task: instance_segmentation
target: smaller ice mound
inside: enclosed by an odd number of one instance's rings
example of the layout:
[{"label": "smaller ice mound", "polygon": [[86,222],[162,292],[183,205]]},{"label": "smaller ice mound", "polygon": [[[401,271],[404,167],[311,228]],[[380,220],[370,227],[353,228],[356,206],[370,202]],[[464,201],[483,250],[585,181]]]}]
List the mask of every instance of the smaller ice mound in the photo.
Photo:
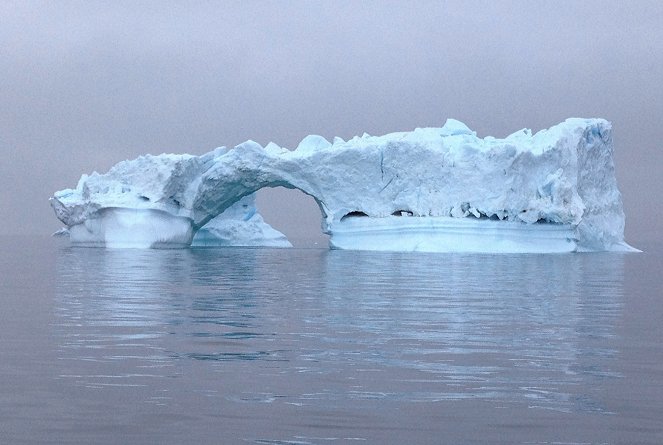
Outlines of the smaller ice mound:
[{"label": "smaller ice mound", "polygon": [[282,233],[276,230],[264,221],[263,217],[257,212],[254,195],[248,195],[242,199],[198,230],[193,239],[192,247],[265,247],[288,248],[293,246]]}]

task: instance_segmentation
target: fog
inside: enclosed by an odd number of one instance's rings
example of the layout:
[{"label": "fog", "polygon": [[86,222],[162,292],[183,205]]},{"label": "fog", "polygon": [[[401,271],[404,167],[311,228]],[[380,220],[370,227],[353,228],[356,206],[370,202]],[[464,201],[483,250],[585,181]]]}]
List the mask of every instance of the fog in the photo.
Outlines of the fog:
[{"label": "fog", "polygon": [[[502,137],[524,127],[540,131],[570,117],[603,117],[613,122],[617,175],[625,206],[627,241],[637,245],[657,238],[663,227],[661,211],[663,116],[663,3],[658,1],[618,2],[589,1],[413,2],[366,1],[296,2],[99,2],[87,1],[37,2],[7,0],[0,3],[0,191],[6,234],[48,234],[61,227],[47,201],[54,191],[75,186],[82,173],[103,172],[117,162],[146,153],[181,152],[200,154],[222,145],[233,146],[248,139],[294,148],[309,133],[347,138],[366,132],[375,135],[427,126],[441,126],[448,116],[462,121],[480,135]],[[291,236],[312,237],[320,233],[320,213],[313,200],[298,192],[261,191],[259,206],[266,219]]]}]

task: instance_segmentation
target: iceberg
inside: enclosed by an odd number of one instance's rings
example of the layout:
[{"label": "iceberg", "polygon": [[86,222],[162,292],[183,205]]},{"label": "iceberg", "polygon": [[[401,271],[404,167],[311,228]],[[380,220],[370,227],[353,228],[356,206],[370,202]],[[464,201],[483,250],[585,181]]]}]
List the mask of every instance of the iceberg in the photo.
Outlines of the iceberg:
[{"label": "iceberg", "polygon": [[178,247],[210,245],[289,245],[283,236],[264,223],[257,212],[252,195],[263,187],[283,187],[297,189],[312,197],[321,209],[322,231],[330,235],[330,248],[344,249],[446,252],[552,252],[633,250],[624,241],[624,211],[614,172],[612,128],[607,120],[573,118],[535,134],[525,128],[503,139],[491,137],[480,138],[463,123],[449,118],[442,128],[424,128],[378,136],[365,135],[346,141],[337,137],[331,142],[316,134],[305,137],[295,150],[248,141],[232,149],[221,147],[201,156],[168,154],[144,156],[117,164],[104,174],[83,175],[76,188],[56,192],[50,201],[57,217],[67,226],[72,243],[118,247]]}]

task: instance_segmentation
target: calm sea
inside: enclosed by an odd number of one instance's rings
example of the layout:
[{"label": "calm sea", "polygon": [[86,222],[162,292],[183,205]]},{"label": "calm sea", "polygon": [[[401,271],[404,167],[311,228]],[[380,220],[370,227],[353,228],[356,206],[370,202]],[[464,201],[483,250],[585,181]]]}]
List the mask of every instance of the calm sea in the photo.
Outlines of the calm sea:
[{"label": "calm sea", "polygon": [[298,249],[115,250],[74,248],[54,239],[0,238],[0,443],[155,444],[219,443],[224,444],[537,444],[663,444],[663,249],[634,254],[488,255],[377,253]]}]

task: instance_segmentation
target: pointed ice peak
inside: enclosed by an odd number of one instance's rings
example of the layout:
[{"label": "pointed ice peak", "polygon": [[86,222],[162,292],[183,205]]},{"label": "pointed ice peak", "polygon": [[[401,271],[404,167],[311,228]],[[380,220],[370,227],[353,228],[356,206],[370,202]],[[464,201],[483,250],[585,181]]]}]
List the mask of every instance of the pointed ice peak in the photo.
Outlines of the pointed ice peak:
[{"label": "pointed ice peak", "polygon": [[304,138],[299,144],[296,151],[301,152],[315,151],[331,147],[332,144],[323,137],[318,135],[309,135]]},{"label": "pointed ice peak", "polygon": [[346,142],[343,139],[337,136],[333,138],[333,145],[339,144],[343,144]]},{"label": "pointed ice peak", "polygon": [[288,151],[287,149],[281,147],[277,144],[273,142],[270,141],[264,148],[265,151],[276,155],[284,153]]},{"label": "pointed ice peak", "polygon": [[227,147],[223,146],[219,147],[218,147],[211,151],[201,156],[200,159],[202,163],[212,162],[217,159],[217,158],[226,154],[229,150]]},{"label": "pointed ice peak", "polygon": [[[83,173],[77,184],[76,189],[77,191],[82,192],[87,181],[90,175],[84,174]],[[99,175],[98,174],[95,170],[92,174],[92,176],[97,175]]]},{"label": "pointed ice peak", "polygon": [[441,136],[468,135],[472,135],[476,136],[476,132],[474,132],[468,128],[465,124],[457,120],[453,119],[447,119],[444,125],[441,129]]},{"label": "pointed ice peak", "polygon": [[505,138],[507,140],[515,140],[519,139],[528,138],[528,139],[532,137],[532,133],[531,129],[524,128],[520,130],[513,133]]},{"label": "pointed ice peak", "polygon": [[263,150],[263,148],[259,143],[252,140],[248,140],[236,146],[235,145],[235,150],[254,150],[259,151]]}]

